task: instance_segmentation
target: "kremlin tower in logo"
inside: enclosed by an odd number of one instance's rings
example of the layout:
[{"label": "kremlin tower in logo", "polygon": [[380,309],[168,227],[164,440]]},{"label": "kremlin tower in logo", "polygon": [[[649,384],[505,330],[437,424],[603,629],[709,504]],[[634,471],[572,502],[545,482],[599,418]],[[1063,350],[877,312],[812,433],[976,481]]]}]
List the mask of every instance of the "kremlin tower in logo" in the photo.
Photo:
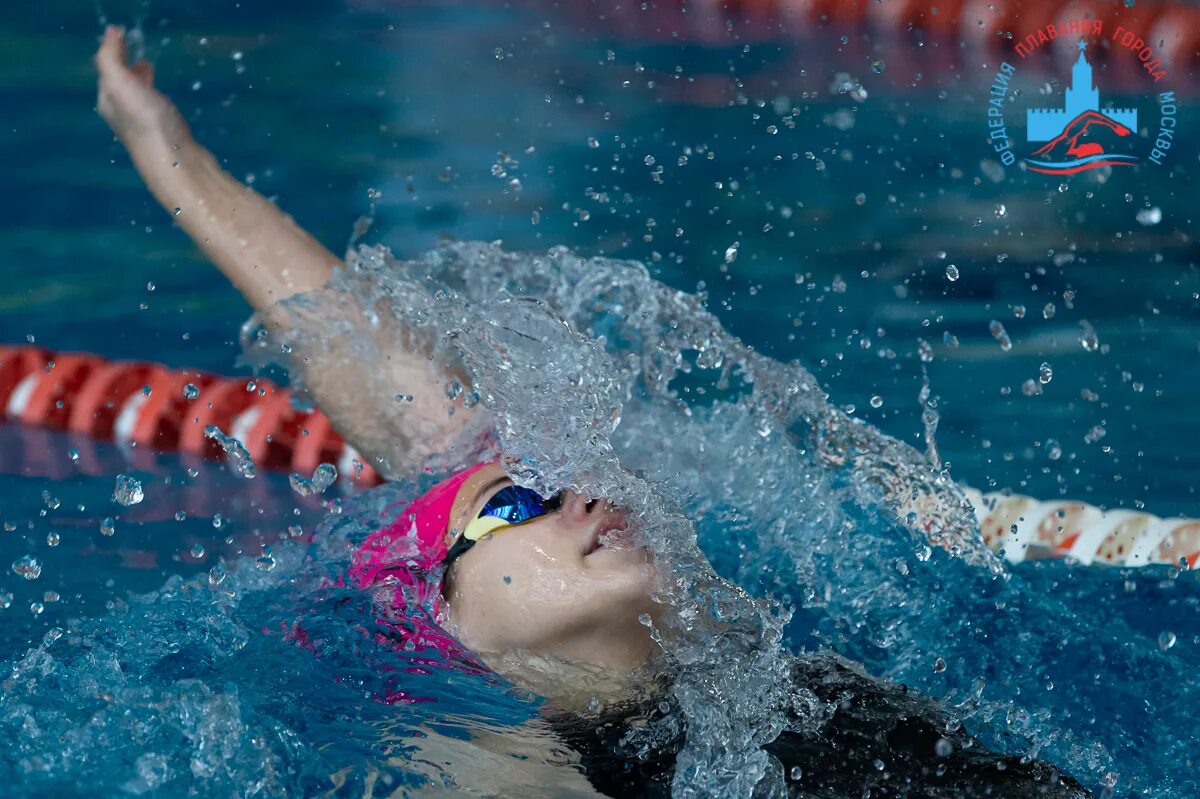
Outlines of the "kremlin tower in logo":
[{"label": "kremlin tower in logo", "polygon": [[1031,109],[1027,111],[1027,142],[1032,143],[1047,142],[1031,154],[1045,160],[1025,159],[1030,170],[1047,174],[1070,174],[1105,166],[1133,165],[1138,159],[1133,156],[1108,152],[1108,148],[1137,130],[1137,109],[1100,108],[1099,92],[1093,82],[1092,67],[1083,55],[1087,44],[1081,40],[1078,45],[1079,56],[1072,70],[1071,85],[1066,89],[1063,107]]}]

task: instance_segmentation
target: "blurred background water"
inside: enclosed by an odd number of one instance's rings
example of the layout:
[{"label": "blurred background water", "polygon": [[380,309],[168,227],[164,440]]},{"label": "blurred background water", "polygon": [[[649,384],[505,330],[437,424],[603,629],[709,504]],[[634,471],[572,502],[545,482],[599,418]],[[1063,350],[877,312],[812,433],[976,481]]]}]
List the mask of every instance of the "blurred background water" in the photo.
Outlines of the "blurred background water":
[{"label": "blurred background water", "polygon": [[[179,103],[198,137],[236,175],[271,197],[336,252],[347,246],[359,216],[375,219],[365,238],[410,256],[444,238],[500,240],[517,250],[567,245],[579,253],[638,259],[672,287],[704,291],[728,329],[779,360],[799,359],[819,377],[834,402],[901,439],[919,445],[921,373],[926,370],[941,418],[936,440],[955,477],[973,486],[1199,516],[1200,293],[1194,215],[1198,128],[1184,100],[1169,164],[1057,179],[988,164],[983,105],[1000,56],[987,49],[832,25],[802,39],[749,33],[736,21],[699,41],[670,33],[654,10],[527,4],[428,4],[307,0],[286,4],[224,0],[50,0],[7,10],[0,33],[7,56],[0,67],[1,140],[9,157],[0,184],[0,340],[239,374],[237,329],[250,310],[153,201],[94,109],[95,77],[90,60],[104,21],[138,26],[161,88]],[[287,516],[309,529],[322,510],[295,498],[282,477],[260,474],[250,494],[221,469],[163,456],[144,476],[148,502],[118,520],[116,537],[101,536],[98,522],[114,513],[111,478],[0,474],[0,563],[36,552],[50,581],[0,576],[0,595],[13,595],[0,630],[0,658],[19,652],[47,629],[174,575],[206,571],[220,554],[250,553],[285,533]],[[0,426],[0,445],[6,453],[39,447],[65,454],[72,442],[49,433],[35,445]],[[1047,60],[1028,71],[1031,91],[1066,74]],[[1104,94],[1151,111],[1148,82],[1138,95]],[[1031,396],[1024,389],[1045,363],[1053,377]],[[1096,330],[1094,352],[1079,343],[1083,319]],[[1013,345],[1004,351],[989,329],[1002,322]],[[1195,87],[1193,74],[1171,74],[1178,87]]]}]

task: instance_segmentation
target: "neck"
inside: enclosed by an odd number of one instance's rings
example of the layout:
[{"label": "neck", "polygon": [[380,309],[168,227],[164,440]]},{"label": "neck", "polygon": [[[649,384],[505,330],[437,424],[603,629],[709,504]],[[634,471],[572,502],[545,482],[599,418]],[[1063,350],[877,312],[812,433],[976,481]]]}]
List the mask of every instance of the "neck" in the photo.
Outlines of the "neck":
[{"label": "neck", "polygon": [[659,677],[663,671],[657,657],[652,657],[635,667],[627,669],[609,668],[575,662],[551,655],[536,654],[527,652],[511,652],[492,658],[486,658],[484,663],[519,687],[543,697],[550,701],[556,710],[580,713],[595,713],[616,705],[643,699],[658,691]]}]

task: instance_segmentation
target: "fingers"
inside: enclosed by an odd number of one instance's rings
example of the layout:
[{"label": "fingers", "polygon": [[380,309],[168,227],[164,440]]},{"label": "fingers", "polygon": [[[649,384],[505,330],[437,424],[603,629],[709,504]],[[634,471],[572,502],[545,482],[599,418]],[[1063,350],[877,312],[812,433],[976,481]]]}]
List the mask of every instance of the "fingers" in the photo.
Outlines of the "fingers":
[{"label": "fingers", "polygon": [[134,64],[130,68],[133,73],[136,77],[147,85],[153,85],[154,79],[154,69],[152,64],[144,59]]},{"label": "fingers", "polygon": [[127,62],[126,58],[125,35],[123,27],[108,25],[105,30],[101,45],[95,56],[95,63],[102,74],[125,66]]},{"label": "fingers", "polygon": [[106,27],[101,45],[95,56],[95,62],[102,77],[111,79],[126,70],[146,86],[153,86],[154,76],[154,66],[145,60],[140,60],[131,66],[128,63],[125,28],[110,25]]}]

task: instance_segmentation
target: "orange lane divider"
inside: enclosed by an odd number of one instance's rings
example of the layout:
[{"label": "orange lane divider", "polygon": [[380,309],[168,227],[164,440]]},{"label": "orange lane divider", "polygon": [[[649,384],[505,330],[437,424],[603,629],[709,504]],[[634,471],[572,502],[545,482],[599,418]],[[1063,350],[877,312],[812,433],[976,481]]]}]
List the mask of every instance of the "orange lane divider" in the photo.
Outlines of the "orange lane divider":
[{"label": "orange lane divider", "polygon": [[228,378],[194,370],[174,369],[143,362],[114,362],[89,354],[59,354],[37,346],[0,346],[0,419],[161,452],[181,452],[215,460],[225,457],[220,447],[204,433],[210,425],[240,441],[258,467],[294,471],[307,476],[321,463],[335,463],[341,477],[366,486],[382,482],[379,476],[336,432],[320,410],[304,411],[293,406],[290,392],[265,379]]},{"label": "orange lane divider", "polygon": [[812,33],[824,28],[860,27],[887,35],[920,31],[934,37],[972,43],[988,42],[1010,51],[1021,36],[1037,32],[1049,24],[1084,19],[1102,20],[1109,37],[1118,25],[1142,37],[1169,64],[1182,69],[1200,56],[1200,7],[1175,0],[1139,0],[1135,3],[1124,3],[1119,0],[685,0],[658,4],[648,10],[636,3],[605,11],[604,22],[630,38],[722,39],[731,33],[723,21],[733,22],[740,40]]},{"label": "orange lane divider", "polygon": [[[1094,25],[1086,59],[1102,73],[1102,92],[1160,98],[1165,92],[1187,98],[1200,93],[1194,74],[1200,65],[1200,6],[1172,0],[1139,0],[1131,5],[1121,0],[661,0],[655,3],[562,3],[559,9],[571,27],[640,47],[686,44],[717,48],[766,44],[772,47],[769,68],[731,72],[724,60],[698,59],[683,81],[673,61],[645,54],[634,81],[652,83],[662,102],[715,108],[744,102],[746,97],[815,97],[824,92],[841,92],[842,81],[831,84],[829,78],[842,70],[852,80],[862,76],[864,85],[901,97],[955,91],[959,102],[974,97],[982,104],[1002,62],[1021,67],[1022,80],[1055,85],[1070,72],[1079,52],[1076,46],[1085,20]],[[397,0],[347,0],[368,7],[393,5]],[[1161,82],[1145,69],[1156,62],[1165,73]],[[1040,44],[1030,53],[1017,48],[1030,37]],[[1145,114],[1141,126],[1154,132],[1156,120]],[[515,0],[520,7],[535,8],[534,0]]]},{"label": "orange lane divider", "polygon": [[[297,410],[287,390],[263,379],[227,378],[193,370],[175,370],[145,362],[113,362],[88,354],[59,354],[33,346],[0,346],[0,420],[131,446],[135,463],[148,451],[187,453],[212,460],[225,457],[220,447],[203,433],[212,424],[242,443],[258,467],[293,471],[308,476],[322,463],[335,463],[341,478],[369,486],[382,480],[333,429],[329,419],[317,410]],[[1200,564],[1200,519],[1160,518],[1148,513],[1118,509],[1106,511],[1087,504],[1063,500],[1048,503],[1020,495],[979,492],[968,487],[965,492],[974,506],[985,543],[1014,563],[1031,559],[1071,557],[1083,563],[1126,567],[1162,564],[1192,568]],[[47,457],[48,442],[20,446],[28,472],[62,477],[67,475]],[[104,468],[96,453],[81,442],[74,467],[87,473],[101,473]]]}]

